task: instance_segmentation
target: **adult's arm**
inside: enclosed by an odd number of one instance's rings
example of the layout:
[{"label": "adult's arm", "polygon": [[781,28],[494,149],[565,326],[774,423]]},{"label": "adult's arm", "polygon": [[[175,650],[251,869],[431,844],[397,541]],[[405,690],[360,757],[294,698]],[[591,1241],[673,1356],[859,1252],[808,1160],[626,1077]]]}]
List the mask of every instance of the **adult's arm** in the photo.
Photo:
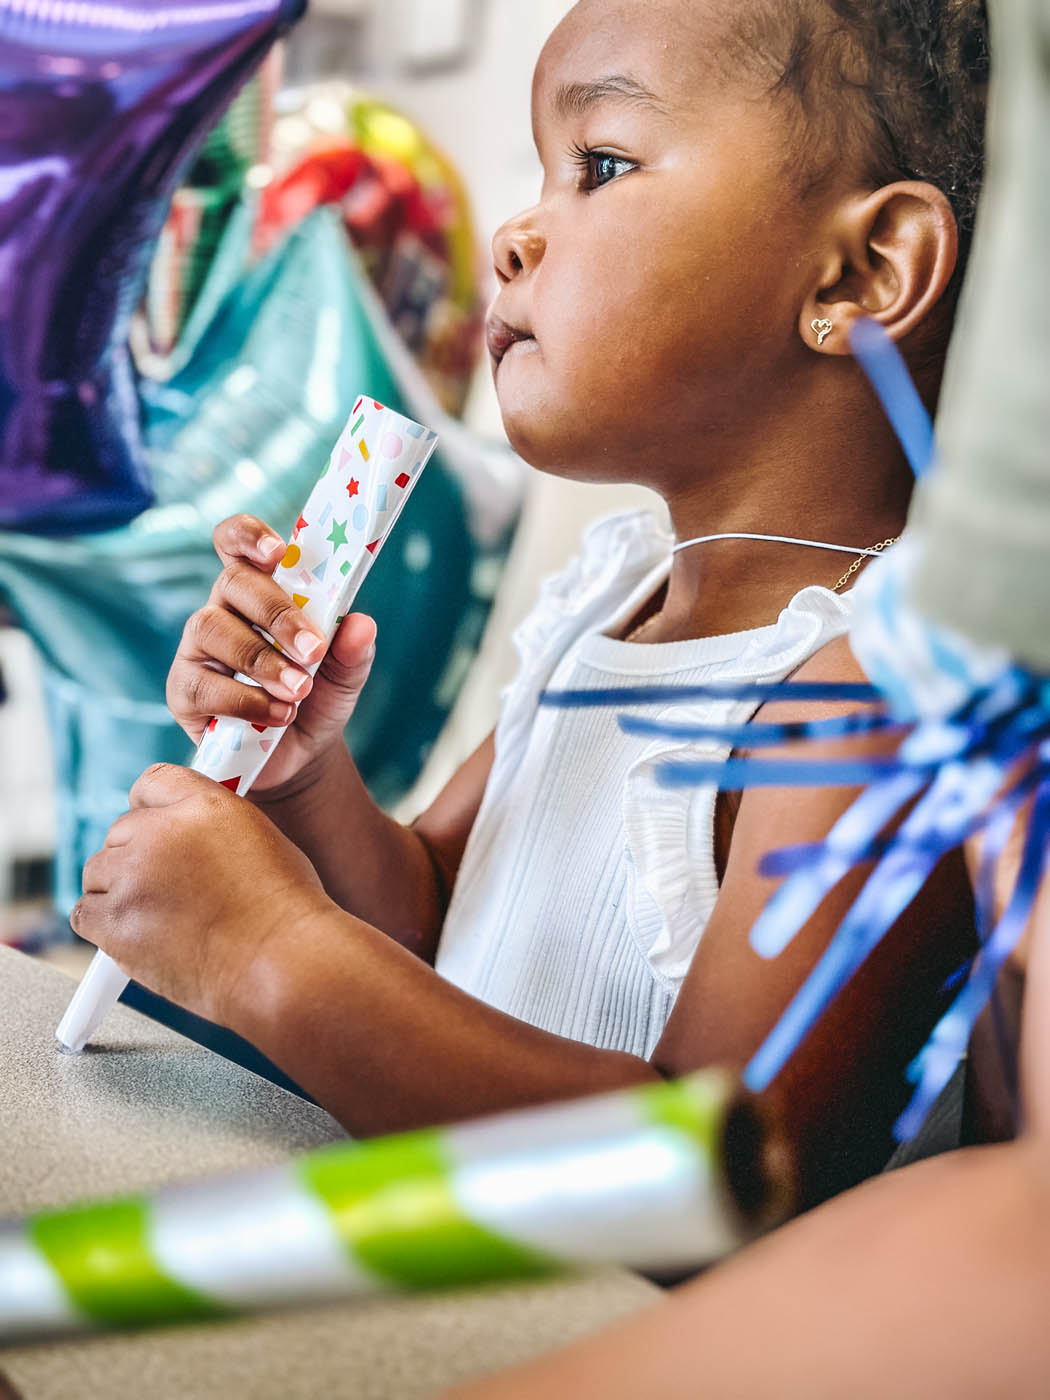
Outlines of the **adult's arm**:
[{"label": "adult's arm", "polygon": [[507,1374],[456,1390],[454,1400],[570,1400],[593,1395],[608,1400],[843,1400],[986,1400],[993,1395],[1028,1400],[1046,1397],[1050,1363],[1047,1300],[1050,1296],[1050,1182],[1047,1143],[1032,1140],[950,1154],[878,1178],[801,1217],[657,1305],[582,1343]]},{"label": "adult's arm", "polygon": [[698,1400],[767,1400],[771,1396],[802,1400],[935,1400],[1040,1399],[1047,1394],[1050,1360],[1047,1302],[1050,1297],[1050,887],[1045,882],[1030,932],[1022,1059],[1028,1133],[1010,1144],[951,1153],[877,1178],[804,1215],[653,1307],[582,1343],[506,1374],[455,1391],[455,1400],[568,1400],[596,1394],[607,1400]]}]

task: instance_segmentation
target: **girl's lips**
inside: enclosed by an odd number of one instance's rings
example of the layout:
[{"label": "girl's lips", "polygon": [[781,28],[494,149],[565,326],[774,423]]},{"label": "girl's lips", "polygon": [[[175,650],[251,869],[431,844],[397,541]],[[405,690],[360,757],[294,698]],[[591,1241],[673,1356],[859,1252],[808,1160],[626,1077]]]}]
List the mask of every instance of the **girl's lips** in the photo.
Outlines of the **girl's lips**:
[{"label": "girl's lips", "polygon": [[486,326],[486,337],[489,352],[497,366],[513,344],[534,339],[532,334],[523,329],[512,326],[497,316],[489,316]]}]

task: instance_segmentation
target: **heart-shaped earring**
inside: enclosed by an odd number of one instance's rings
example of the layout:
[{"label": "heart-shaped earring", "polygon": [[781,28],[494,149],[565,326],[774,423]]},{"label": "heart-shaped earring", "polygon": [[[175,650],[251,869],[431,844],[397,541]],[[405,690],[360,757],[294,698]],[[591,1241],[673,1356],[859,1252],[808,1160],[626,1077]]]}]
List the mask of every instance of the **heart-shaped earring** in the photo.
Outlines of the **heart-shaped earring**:
[{"label": "heart-shaped earring", "polygon": [[824,340],[833,328],[832,320],[825,318],[816,319],[811,322],[811,329],[816,333],[818,346],[822,346]]}]

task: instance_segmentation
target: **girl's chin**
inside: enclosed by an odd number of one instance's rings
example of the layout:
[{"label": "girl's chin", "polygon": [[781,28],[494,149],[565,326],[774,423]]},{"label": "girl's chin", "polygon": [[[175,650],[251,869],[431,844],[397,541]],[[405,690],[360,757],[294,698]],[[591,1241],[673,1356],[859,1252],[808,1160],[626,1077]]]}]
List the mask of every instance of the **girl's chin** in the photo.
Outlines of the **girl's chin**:
[{"label": "girl's chin", "polygon": [[605,482],[623,479],[617,467],[625,440],[633,435],[633,420],[628,418],[618,425],[609,423],[609,415],[595,411],[595,401],[577,402],[573,381],[558,380],[533,352],[516,353],[513,347],[496,370],[495,389],[505,432],[511,447],[526,463],[545,473],[577,480]]},{"label": "girl's chin", "polygon": [[546,474],[570,480],[597,483],[615,482],[628,479],[620,468],[620,458],[607,442],[596,443],[582,431],[588,419],[583,413],[573,416],[565,431],[558,432],[558,421],[554,414],[540,412],[532,405],[518,413],[501,402],[504,428],[510,445],[519,457],[533,468]]}]

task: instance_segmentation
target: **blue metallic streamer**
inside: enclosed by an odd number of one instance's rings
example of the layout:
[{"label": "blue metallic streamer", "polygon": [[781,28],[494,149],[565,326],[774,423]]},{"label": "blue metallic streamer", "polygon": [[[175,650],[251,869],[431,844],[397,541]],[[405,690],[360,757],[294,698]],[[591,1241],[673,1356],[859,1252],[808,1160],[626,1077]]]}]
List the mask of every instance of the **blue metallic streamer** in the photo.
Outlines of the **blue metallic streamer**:
[{"label": "blue metallic streamer", "polygon": [[1013,894],[999,923],[978,954],[965,987],[934,1030],[928,1042],[914,1062],[908,1076],[918,1084],[912,1099],[895,1126],[895,1134],[904,1141],[916,1134],[928,1111],[950,1078],[980,1014],[991,998],[1000,970],[1019,941],[1031,915],[1039,885],[1046,871],[1050,854],[1050,776],[1045,775],[1039,785],[1024,844],[1020,868]]},{"label": "blue metallic streamer", "polygon": [[863,318],[854,323],[850,332],[850,347],[871,381],[894,428],[916,477],[923,475],[932,463],[935,451],[933,424],[900,353],[894,343],[878,323],[868,318]]},{"label": "blue metallic streamer", "polygon": [[688,721],[680,723],[647,719],[626,715],[619,717],[619,725],[623,732],[631,735],[664,737],[682,740],[699,739],[715,739],[734,748],[740,746],[753,747],[804,738],[811,740],[832,739],[887,730],[903,731],[906,726],[891,716],[873,712],[862,712],[812,721],[795,721],[778,724],[751,722],[737,725]]},{"label": "blue metallic streamer", "polygon": [[806,703],[881,703],[884,697],[876,687],[864,683],[783,681],[772,683],[747,683],[676,687],[670,685],[582,689],[544,690],[539,697],[539,705],[560,708],[598,708],[658,703],[682,704],[692,700],[731,700],[752,701],[761,704],[783,701]]},{"label": "blue metallic streamer", "polygon": [[[979,866],[975,882],[975,907],[979,938],[982,945],[988,942],[994,923],[997,867],[1021,809],[1037,785],[1038,773],[1034,771],[998,804],[990,816],[985,830]],[[1018,1132],[1021,1124],[1019,1068],[1017,1053],[1009,1032],[997,981],[990,999],[996,1044],[1011,1103],[1013,1129]]]},{"label": "blue metallic streamer", "polygon": [[[674,787],[713,783],[725,790],[759,786],[863,786],[896,771],[899,765],[894,757],[875,757],[865,759],[817,760],[803,758],[774,760],[747,757],[724,759],[667,762],[659,767],[658,780],[662,786]],[[934,764],[927,764],[924,771],[934,772]]]}]

